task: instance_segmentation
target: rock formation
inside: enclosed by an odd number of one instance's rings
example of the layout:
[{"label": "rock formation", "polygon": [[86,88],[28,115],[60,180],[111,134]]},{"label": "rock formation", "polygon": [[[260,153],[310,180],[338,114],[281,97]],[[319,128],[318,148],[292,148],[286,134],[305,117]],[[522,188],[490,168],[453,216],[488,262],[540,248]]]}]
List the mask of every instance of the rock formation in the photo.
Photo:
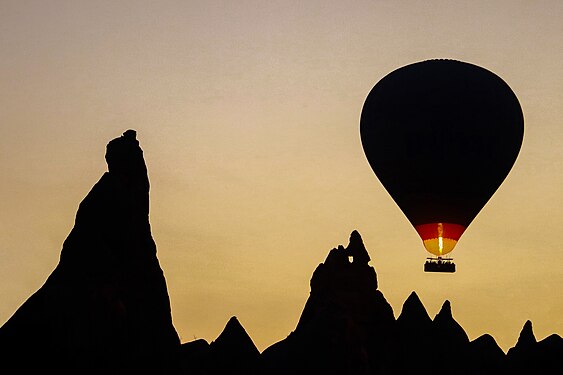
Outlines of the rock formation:
[{"label": "rock formation", "polygon": [[340,246],[330,251],[325,262],[317,267],[311,280],[311,292],[296,328],[287,338],[267,348],[262,354],[263,374],[307,373],[312,374],[391,374],[414,373],[451,374],[506,374],[523,373],[532,374],[563,373],[563,339],[557,335],[552,335],[539,342],[535,341],[530,322],[526,323],[516,346],[506,355],[490,335],[484,335],[471,342],[460,324],[454,319],[450,302],[446,300],[438,313],[432,321],[416,292],[412,292],[403,305],[400,316],[395,320],[391,308],[377,287],[377,276],[374,269],[368,265],[370,259],[359,233],[355,231],[351,234],[349,247]]},{"label": "rock formation", "polygon": [[216,374],[230,374],[251,375],[257,373],[260,353],[251,339],[236,317],[232,317],[218,338],[210,344],[211,373]]},{"label": "rock formation", "polygon": [[268,348],[262,355],[266,373],[272,374],[283,373],[368,374],[382,371],[392,365],[391,361],[394,352],[392,328],[395,320],[391,307],[377,288],[377,278],[374,268],[368,265],[370,258],[358,232],[354,231],[351,235],[349,244],[345,249],[342,245],[330,251],[324,263],[317,267],[311,280],[311,292],[295,331],[284,340]]},{"label": "rock formation", "polygon": [[517,342],[515,346],[508,351],[506,358],[506,373],[535,373],[533,374],[563,373],[563,339],[557,335],[551,335],[538,343],[533,332],[531,321],[528,320],[524,325]]},{"label": "rock formation", "polygon": [[377,274],[370,264],[370,257],[358,232],[353,230],[347,247],[339,246],[330,251],[325,261],[315,269],[310,283],[311,291],[295,330],[285,339],[269,347],[261,355],[236,317],[231,318],[218,338],[210,344],[202,339],[182,344],[173,326],[165,278],[159,264],[149,222],[149,182],[143,155],[134,131],[130,130],[107,145],[106,159],[109,169],[80,204],[73,229],[63,244],[59,263],[44,285],[23,304],[0,330],[0,370],[17,369],[16,373],[130,374],[137,373],[209,375],[236,374],[313,374],[364,375],[414,373],[451,374],[563,374],[563,338],[554,334],[538,342],[534,335],[531,322],[526,321],[516,345],[505,354],[490,335],[484,335],[470,342],[466,333],[453,317],[450,302],[446,301],[432,321],[415,291],[407,298],[397,319],[378,287]]},{"label": "rock formation", "polygon": [[396,328],[398,343],[398,359],[397,364],[400,366],[403,373],[411,373],[420,371],[421,367],[426,368],[429,355],[428,348],[432,348],[432,321],[420,299],[417,294],[413,291],[404,303],[400,314],[396,322]]},{"label": "rock formation", "polygon": [[251,339],[236,317],[232,317],[228,322],[225,328],[216,340],[209,344],[204,340],[197,340],[182,344],[181,357],[182,372],[191,375],[195,374],[218,375],[226,374],[239,375],[254,375],[260,373],[260,353]]},{"label": "rock formation", "polygon": [[485,334],[470,342],[467,357],[468,355],[468,361],[473,374],[492,375],[502,374],[505,357],[505,354],[490,334]]},{"label": "rock formation", "polygon": [[469,344],[469,339],[466,333],[460,325],[455,320],[452,315],[450,302],[447,299],[443,304],[441,309],[433,321],[431,337],[432,345],[429,349],[428,354],[445,370],[438,373],[450,373],[454,368],[459,373],[464,373],[464,367],[458,365],[467,363],[467,356]]},{"label": "rock formation", "polygon": [[74,226],[63,245],[59,263],[42,287],[24,303],[0,330],[0,349],[3,364],[19,368],[21,373],[40,371],[44,373],[129,373],[153,370],[165,374],[173,365],[173,357],[181,344],[172,323],[169,298],[163,273],[158,261],[149,223],[149,182],[143,155],[134,131],[128,130],[120,137],[109,142],[105,156],[109,169],[80,204]]}]

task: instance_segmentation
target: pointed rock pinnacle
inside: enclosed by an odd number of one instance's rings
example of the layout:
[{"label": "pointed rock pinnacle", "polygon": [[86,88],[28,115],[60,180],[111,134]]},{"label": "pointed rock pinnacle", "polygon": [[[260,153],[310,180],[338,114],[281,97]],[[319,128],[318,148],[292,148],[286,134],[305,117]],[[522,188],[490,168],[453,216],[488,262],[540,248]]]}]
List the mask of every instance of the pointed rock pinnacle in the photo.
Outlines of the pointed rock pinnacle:
[{"label": "pointed rock pinnacle", "polygon": [[437,315],[437,317],[440,316],[443,318],[452,318],[451,305],[449,300],[445,300],[445,301],[442,306],[440,311]]},{"label": "pointed rock pinnacle", "polygon": [[534,335],[532,327],[532,322],[529,320],[527,320],[524,325],[522,330],[520,333],[517,343],[516,342],[516,347],[523,347],[532,345],[536,343],[537,341]]},{"label": "pointed rock pinnacle", "polygon": [[359,264],[367,264],[371,260],[363,242],[362,238],[358,231],[356,229],[351,233],[348,247],[346,248],[348,255],[353,257],[354,263]]},{"label": "pointed rock pinnacle", "polygon": [[431,319],[427,312],[426,308],[425,308],[417,294],[413,291],[405,301],[402,308],[401,313],[398,318],[398,320],[402,320],[409,319],[407,320],[417,319],[415,320],[421,319],[425,321],[431,322]]}]

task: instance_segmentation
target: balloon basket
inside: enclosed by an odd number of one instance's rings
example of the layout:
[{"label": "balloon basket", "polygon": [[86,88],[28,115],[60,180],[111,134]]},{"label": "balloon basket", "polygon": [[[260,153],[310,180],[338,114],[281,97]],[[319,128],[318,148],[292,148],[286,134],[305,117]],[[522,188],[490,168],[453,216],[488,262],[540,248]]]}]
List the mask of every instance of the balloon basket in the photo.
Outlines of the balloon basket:
[{"label": "balloon basket", "polygon": [[454,273],[456,269],[455,264],[453,261],[453,258],[445,258],[440,257],[436,258],[428,258],[424,265],[424,272],[435,272],[450,273]]}]

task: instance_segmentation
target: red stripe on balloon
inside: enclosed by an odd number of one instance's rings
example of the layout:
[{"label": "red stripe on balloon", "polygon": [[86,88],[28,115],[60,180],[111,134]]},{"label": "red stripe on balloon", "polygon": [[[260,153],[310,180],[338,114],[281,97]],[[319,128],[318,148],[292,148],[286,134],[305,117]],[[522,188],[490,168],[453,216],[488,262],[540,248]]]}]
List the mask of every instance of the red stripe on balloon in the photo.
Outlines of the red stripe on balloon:
[{"label": "red stripe on balloon", "polygon": [[462,225],[449,223],[429,223],[415,226],[416,230],[423,241],[428,239],[437,238],[440,236],[439,232],[441,231],[441,237],[445,238],[449,238],[457,241],[462,235],[466,228]]}]

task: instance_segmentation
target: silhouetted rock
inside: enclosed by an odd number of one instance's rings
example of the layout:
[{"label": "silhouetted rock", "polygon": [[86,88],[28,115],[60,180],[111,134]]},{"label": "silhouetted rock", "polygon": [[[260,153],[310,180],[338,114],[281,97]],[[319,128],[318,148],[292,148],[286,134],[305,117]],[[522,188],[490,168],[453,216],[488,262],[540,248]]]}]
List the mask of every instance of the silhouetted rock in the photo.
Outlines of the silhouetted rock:
[{"label": "silhouetted rock", "polygon": [[531,321],[527,320],[525,323],[515,346],[508,351],[507,355],[506,374],[514,373],[548,374],[563,373],[563,339],[559,336],[554,334],[550,336],[538,343],[533,332]]},{"label": "silhouetted rock", "polygon": [[439,365],[434,372],[440,374],[445,374],[453,372],[460,374],[466,373],[467,369],[466,364],[468,360],[469,339],[466,333],[460,325],[455,320],[452,315],[450,302],[446,300],[438,314],[435,317],[433,321],[431,338],[432,342],[432,348],[436,348],[434,354],[439,355]]},{"label": "silhouetted rock", "polygon": [[537,343],[530,320],[526,322],[515,346],[505,355],[491,336],[486,334],[471,342],[463,329],[453,318],[450,302],[446,300],[433,321],[415,292],[407,298],[396,321],[391,307],[378,288],[377,276],[360,234],[353,230],[347,247],[339,246],[330,251],[325,261],[316,268],[310,281],[311,291],[295,330],[285,339],[269,347],[261,355],[236,317],[232,317],[219,337],[210,344],[200,339],[181,345],[172,322],[166,282],[158,261],[149,223],[149,183],[145,162],[134,131],[130,130],[108,143],[106,154],[108,170],[80,204],[73,229],[64,243],[59,263],[42,287],[28,299],[0,329],[0,370],[21,373],[95,374],[174,373],[209,375],[238,374],[339,374],[361,375],[417,373],[448,374],[563,374],[563,338],[554,334]]},{"label": "silhouetted rock", "polygon": [[182,345],[180,360],[184,374],[200,374],[213,375],[228,374],[241,375],[246,374],[250,375],[259,373],[260,357],[260,353],[249,336],[236,317],[232,317],[218,338],[210,344],[203,340],[197,340]]},{"label": "silhouetted rock", "polygon": [[27,300],[0,330],[0,349],[3,364],[26,373],[39,370],[43,373],[57,372],[94,373],[126,373],[154,371],[165,374],[173,365],[172,359],[181,344],[172,323],[169,299],[164,276],[156,256],[156,246],[152,238],[149,221],[149,184],[145,162],[134,131],[130,130],[108,143],[106,154],[109,172],[105,173],[79,206],[74,227],[64,242],[59,264],[42,287]]},{"label": "silhouetted rock", "polygon": [[443,304],[441,309],[435,317],[433,321],[433,329],[436,340],[440,341],[456,348],[467,345],[469,343],[469,339],[466,333],[453,317],[450,303],[447,299]]},{"label": "silhouetted rock", "polygon": [[368,265],[369,257],[359,233],[353,231],[348,247],[339,246],[330,251],[324,263],[317,267],[311,280],[311,292],[296,328],[287,338],[267,348],[262,354],[263,374],[375,374],[431,373],[436,374],[540,374],[562,373],[563,339],[557,335],[552,335],[538,343],[533,334],[530,321],[526,323],[516,346],[506,355],[491,336],[486,334],[471,342],[461,325],[454,319],[450,302],[446,300],[433,321],[416,293],[412,292],[404,303],[399,317],[394,321],[392,310],[377,287],[377,276],[374,269]]},{"label": "silhouetted rock", "polygon": [[533,332],[531,320],[525,321],[525,323],[521,331],[516,345],[512,348],[510,348],[507,354],[507,367],[508,371],[529,370],[533,368],[534,363],[537,360],[535,351],[536,351],[537,342]]},{"label": "silhouetted rock", "polygon": [[485,334],[472,341],[469,343],[468,363],[471,374],[480,374],[485,375],[489,374],[494,375],[502,373],[505,359],[505,354],[490,334]]},{"label": "silhouetted rock", "polygon": [[413,291],[405,301],[402,308],[401,313],[397,319],[397,323],[406,327],[404,328],[417,328],[420,326],[426,326],[429,328],[431,325],[432,321],[425,308],[415,291]]},{"label": "silhouetted rock", "polygon": [[181,369],[181,373],[193,375],[203,375],[209,373],[210,359],[210,347],[208,342],[202,339],[198,339],[191,342],[181,344],[181,347],[179,357],[179,361]]},{"label": "silhouetted rock", "polygon": [[240,323],[237,318],[233,316],[217,339],[210,344],[211,363],[213,371],[210,373],[217,374],[252,374],[257,373],[260,354],[252,340]]},{"label": "silhouetted rock", "polygon": [[432,325],[432,321],[417,294],[413,291],[404,303],[402,308],[401,313],[397,319],[397,328],[401,335],[405,339],[416,341],[421,338],[429,335]]},{"label": "silhouetted rock", "polygon": [[399,345],[397,365],[401,367],[401,371],[405,373],[413,372],[417,371],[428,362],[428,354],[427,350],[421,350],[421,348],[431,348],[432,342],[432,321],[417,294],[413,291],[404,303],[402,309],[401,313],[397,319],[397,330]]},{"label": "silhouetted rock", "polygon": [[555,333],[537,343],[537,360],[541,365],[540,367],[543,371],[555,374],[563,374],[563,338]]},{"label": "silhouetted rock", "polygon": [[370,258],[358,232],[351,233],[349,245],[345,249],[342,245],[330,251],[324,263],[319,265],[313,274],[311,281],[311,292],[295,331],[284,340],[266,349],[263,354],[263,361],[269,374],[281,373],[366,374],[378,373],[387,368],[395,353],[392,346],[395,319],[391,307],[377,288],[377,276],[373,267],[368,265]]},{"label": "silhouetted rock", "polygon": [[532,324],[530,320],[527,320],[524,325],[519,336],[517,343],[515,347],[516,350],[529,350],[536,345],[537,341],[533,332]]},{"label": "silhouetted rock", "polygon": [[[371,260],[363,242],[361,236],[357,230],[354,230],[351,234],[348,247],[346,248],[347,254],[351,257],[351,261],[355,262],[357,264],[367,265],[370,260]],[[377,279],[375,285],[377,289]]]},{"label": "silhouetted rock", "polygon": [[369,257],[359,233],[353,231],[348,247],[339,246],[330,251],[324,263],[317,267],[311,280],[311,292],[296,328],[287,338],[267,348],[262,354],[263,374],[381,374],[423,373],[442,374],[467,374],[560,373],[563,350],[563,340],[555,334],[542,341],[542,349],[533,349],[534,359],[543,363],[531,368],[524,363],[529,356],[524,348],[539,348],[531,330],[531,322],[525,326],[517,346],[523,352],[515,354],[516,364],[507,371],[507,357],[491,335],[486,334],[471,342],[461,325],[454,319],[450,302],[446,300],[433,321],[416,293],[412,292],[403,305],[401,313],[395,322],[392,310],[377,287],[377,276],[374,269],[368,265]]}]

